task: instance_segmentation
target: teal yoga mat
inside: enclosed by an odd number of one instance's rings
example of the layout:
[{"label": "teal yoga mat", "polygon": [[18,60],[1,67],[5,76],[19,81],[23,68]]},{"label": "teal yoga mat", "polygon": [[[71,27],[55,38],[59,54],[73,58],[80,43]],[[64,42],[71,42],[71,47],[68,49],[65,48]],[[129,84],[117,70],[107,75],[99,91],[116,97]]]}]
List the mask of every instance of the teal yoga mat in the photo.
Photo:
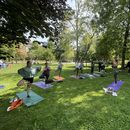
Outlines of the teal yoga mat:
[{"label": "teal yoga mat", "polygon": [[40,96],[31,90],[30,90],[29,94],[30,96],[31,97],[27,98],[27,93],[28,92],[24,91],[20,93],[15,94],[21,99],[23,99],[24,104],[28,107],[36,104],[43,100],[44,98]]}]

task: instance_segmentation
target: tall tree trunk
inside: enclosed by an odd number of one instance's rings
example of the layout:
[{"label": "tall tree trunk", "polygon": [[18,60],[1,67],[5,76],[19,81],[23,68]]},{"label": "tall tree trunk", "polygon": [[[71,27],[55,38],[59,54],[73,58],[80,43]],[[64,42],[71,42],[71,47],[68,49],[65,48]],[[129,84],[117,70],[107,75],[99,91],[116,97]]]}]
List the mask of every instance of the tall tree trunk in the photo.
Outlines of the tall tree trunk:
[{"label": "tall tree trunk", "polygon": [[130,21],[130,14],[129,16],[130,12],[130,0],[129,0],[128,5],[129,12],[128,15],[128,20],[125,33],[124,37],[124,41],[122,53],[122,64],[121,68],[124,69],[125,65],[125,61],[126,49],[128,41],[129,33],[130,27],[129,29]]},{"label": "tall tree trunk", "polygon": [[[77,2],[77,6],[76,17],[76,60],[78,63],[79,59],[79,14],[80,6],[79,8],[80,5],[79,4],[81,3]],[[75,0],[75,2],[76,2],[76,1]]]},{"label": "tall tree trunk", "polygon": [[126,49],[128,41],[129,33],[129,22],[128,22],[125,33],[124,37],[124,41],[122,51],[122,63],[121,68],[124,69],[125,65],[125,59],[126,53]]},{"label": "tall tree trunk", "polygon": [[79,43],[78,39],[79,41],[78,34],[75,35],[77,35],[76,38],[76,49],[77,47],[76,54],[76,60],[78,63],[79,57]]}]

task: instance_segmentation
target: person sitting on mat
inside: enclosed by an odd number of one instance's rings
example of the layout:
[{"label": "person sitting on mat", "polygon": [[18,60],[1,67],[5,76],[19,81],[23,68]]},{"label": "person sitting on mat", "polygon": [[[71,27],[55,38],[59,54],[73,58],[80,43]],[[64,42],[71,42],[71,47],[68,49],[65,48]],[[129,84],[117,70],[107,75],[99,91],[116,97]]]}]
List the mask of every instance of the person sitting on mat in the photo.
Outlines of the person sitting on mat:
[{"label": "person sitting on mat", "polygon": [[48,83],[48,81],[50,74],[50,66],[49,68],[47,61],[45,64],[45,68],[43,70],[43,74],[42,72],[41,76],[39,76],[40,79],[45,78],[45,83]]},{"label": "person sitting on mat", "polygon": [[59,77],[61,77],[61,74],[63,65],[61,61],[59,63],[56,71],[60,72],[59,73]]},{"label": "person sitting on mat", "polygon": [[27,63],[26,67],[22,68],[18,70],[18,74],[19,74],[24,78],[16,85],[19,86],[20,86],[21,83],[24,84],[24,80],[27,81],[27,97],[30,97],[29,93],[29,89],[30,89],[33,82],[34,76],[35,73],[33,68],[32,67],[32,62],[31,61],[27,61]]},{"label": "person sitting on mat", "polygon": [[126,66],[125,68],[128,68],[128,74],[130,74],[130,61],[129,61]]},{"label": "person sitting on mat", "polygon": [[117,84],[117,80],[118,72],[118,60],[116,59],[115,58],[112,64],[113,71],[114,75],[114,79],[115,85]]}]

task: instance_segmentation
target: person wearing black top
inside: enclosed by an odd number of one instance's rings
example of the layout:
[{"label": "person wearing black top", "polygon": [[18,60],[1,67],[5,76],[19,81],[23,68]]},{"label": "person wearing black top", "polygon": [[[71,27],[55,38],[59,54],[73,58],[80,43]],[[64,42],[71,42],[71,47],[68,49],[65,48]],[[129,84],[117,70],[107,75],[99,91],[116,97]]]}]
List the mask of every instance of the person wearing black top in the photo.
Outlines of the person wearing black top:
[{"label": "person wearing black top", "polygon": [[128,68],[128,72],[130,75],[130,61],[129,61],[126,66],[125,68]]},{"label": "person wearing black top", "polygon": [[117,84],[117,80],[118,72],[118,60],[116,59],[115,58],[112,64],[113,72],[114,72],[114,76],[115,84]]},{"label": "person wearing black top", "polygon": [[101,70],[102,66],[102,62],[100,60],[98,63],[99,73]]},{"label": "person wearing black top", "polygon": [[91,74],[95,73],[94,72],[94,63],[95,62],[91,61]]}]

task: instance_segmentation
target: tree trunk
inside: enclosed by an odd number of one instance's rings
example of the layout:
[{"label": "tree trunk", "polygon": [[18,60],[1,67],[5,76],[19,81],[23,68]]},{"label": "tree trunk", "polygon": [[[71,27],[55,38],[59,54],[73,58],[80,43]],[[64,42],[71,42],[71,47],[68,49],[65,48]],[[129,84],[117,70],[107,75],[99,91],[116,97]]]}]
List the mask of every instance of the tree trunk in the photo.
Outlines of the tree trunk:
[{"label": "tree trunk", "polygon": [[75,37],[77,37],[76,40],[76,47],[77,45],[76,49],[77,47],[76,54],[76,60],[78,63],[79,57],[79,46],[78,39],[78,35]]},{"label": "tree trunk", "polygon": [[122,63],[121,68],[124,69],[125,67],[125,63],[126,49],[128,41],[129,31],[129,22],[128,22],[125,33],[124,37],[124,41],[122,51]]},{"label": "tree trunk", "polygon": [[125,65],[125,61],[126,49],[128,41],[129,33],[130,28],[129,30],[130,20],[130,14],[129,16],[130,10],[130,0],[129,1],[129,3],[128,7],[129,11],[128,16],[128,20],[125,33],[124,37],[124,41],[122,53],[122,64],[121,68],[124,69]]}]

